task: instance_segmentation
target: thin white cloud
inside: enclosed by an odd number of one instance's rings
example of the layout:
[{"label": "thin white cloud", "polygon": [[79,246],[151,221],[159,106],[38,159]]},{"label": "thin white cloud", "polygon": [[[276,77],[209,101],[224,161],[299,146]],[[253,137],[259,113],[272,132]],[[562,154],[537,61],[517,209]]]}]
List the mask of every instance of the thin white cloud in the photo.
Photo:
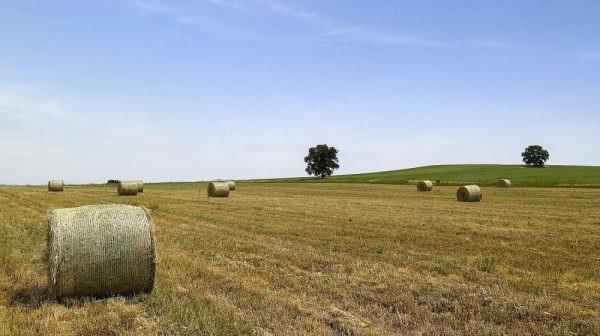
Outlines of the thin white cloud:
[{"label": "thin white cloud", "polygon": [[[468,39],[463,42],[449,42],[392,32],[385,32],[368,25],[348,23],[332,17],[313,12],[296,4],[281,0],[250,0],[246,1],[232,0],[204,0],[205,3],[211,4],[223,10],[229,10],[248,15],[253,15],[266,12],[293,18],[314,26],[322,31],[319,36],[335,39],[339,41],[376,45],[393,46],[406,46],[432,48],[457,47],[472,47],[486,49],[508,49],[513,47],[511,44],[493,39]],[[212,34],[238,37],[256,41],[266,42],[270,39],[262,34],[253,34],[247,30],[237,30],[233,27],[216,21],[211,17],[201,15],[198,11],[190,10],[191,7],[182,7],[176,2],[165,2],[161,0],[119,0],[127,5],[147,14],[163,16],[182,24],[195,27]],[[581,59],[596,60],[594,56],[582,56]],[[272,37],[272,39],[282,42],[286,39]]]},{"label": "thin white cloud", "polygon": [[[240,29],[233,26],[217,20],[213,17],[199,11],[192,6],[182,6],[173,2],[169,3],[157,1],[141,0],[119,0],[119,1],[145,15],[162,17],[188,27],[199,30],[210,35],[221,37],[236,38],[250,41],[261,42],[270,42],[272,39],[281,42],[286,40],[273,38],[269,39],[260,34],[256,34],[247,29]],[[229,0],[204,0],[223,10],[234,10],[242,13],[246,15],[254,13],[254,9],[241,3]]]},{"label": "thin white cloud", "polygon": [[[67,155],[66,151],[58,147],[32,143],[30,142],[15,140],[8,140],[6,141],[0,141],[0,157],[5,159],[9,158],[14,159],[37,159],[42,158],[46,159],[55,158],[62,158]],[[52,160],[42,160],[47,162]]]},{"label": "thin white cloud", "polygon": [[491,49],[507,49],[511,47],[512,46],[504,42],[500,41],[485,39],[471,39],[468,44],[472,46],[477,47]]},{"label": "thin white cloud", "polygon": [[10,139],[6,140],[0,140],[0,165],[2,168],[2,175],[0,178],[0,184],[41,184],[50,179],[55,178],[62,178],[66,171],[71,171],[76,161],[66,150],[53,145],[48,145],[42,142],[34,140],[30,141]]},{"label": "thin white cloud", "polygon": [[345,27],[332,30],[322,34],[325,36],[331,36],[338,37],[340,40],[348,42],[359,42],[371,44],[398,46],[404,45],[407,46],[432,47],[445,47],[449,46],[445,43],[437,41],[418,38],[396,34],[389,34],[374,30],[361,26],[356,26],[352,27]]},{"label": "thin white cloud", "polygon": [[146,14],[157,15],[167,17],[178,22],[182,24],[189,25],[198,25],[198,19],[194,16],[187,14],[183,10],[171,5],[166,5],[155,1],[139,0],[123,0],[127,5],[137,10],[142,13]]},{"label": "thin white cloud", "polygon": [[25,86],[14,85],[9,87],[0,87],[0,115],[3,115],[14,118],[34,122],[40,122],[46,119],[50,119],[70,121],[85,125],[90,125],[89,121],[82,116],[72,112],[65,108],[63,104],[57,100],[39,96],[34,90]]},{"label": "thin white cloud", "polygon": [[148,13],[167,15],[173,14],[171,8],[159,4],[155,2],[151,2],[143,0],[123,0],[126,4],[143,12]]},{"label": "thin white cloud", "polygon": [[330,26],[330,27],[335,25],[335,20],[309,11],[282,1],[270,0],[251,0],[260,6],[278,14],[292,17],[314,24],[325,26]]},{"label": "thin white cloud", "polygon": [[78,108],[70,108],[66,106],[79,106],[79,110],[86,110],[87,102],[76,104],[70,99],[68,104],[59,99],[53,97],[48,91],[34,85],[11,84],[0,88],[0,117],[10,118],[26,125],[41,125],[45,122],[58,121],[63,127],[84,127],[81,129],[94,129],[96,133],[100,134],[108,141],[114,140],[118,142],[139,142],[158,146],[164,138],[160,137],[143,121],[138,118],[129,117],[126,113],[117,118],[101,119],[73,111]]},{"label": "thin white cloud", "polygon": [[[154,180],[175,174],[172,162],[176,162],[182,155],[175,150],[177,146],[159,125],[154,125],[126,112],[132,110],[124,106],[120,107],[123,113],[117,114],[111,108],[111,115],[102,113],[102,102],[93,103],[96,115],[71,112],[74,111],[89,111],[90,102],[67,96],[59,98],[51,90],[35,85],[13,84],[0,87],[0,165],[3,169],[0,183],[42,183],[50,178],[63,178],[70,183],[102,182],[109,178],[142,178],[148,180]],[[158,158],[171,162],[166,168],[157,162]]]},{"label": "thin white cloud", "polygon": [[[323,31],[319,35],[326,38],[332,38],[339,41],[365,44],[391,46],[407,46],[431,48],[439,48],[457,46],[467,46],[486,49],[506,49],[512,47],[507,43],[491,39],[473,39],[460,43],[452,43],[425,38],[390,32],[385,32],[370,26],[347,23],[335,18],[313,12],[296,4],[280,0],[251,0],[247,1],[231,0],[203,0],[223,10],[230,10],[249,15],[266,12],[293,18],[316,27]],[[224,25],[208,17],[202,16],[197,12],[177,6],[175,2],[163,2],[159,0],[121,0],[130,6],[144,13],[163,16],[185,25],[194,26],[208,32],[219,35],[225,35],[241,37],[257,41],[265,41],[265,37],[256,35],[247,31],[237,31],[229,25]]]},{"label": "thin white cloud", "polygon": [[[433,40],[399,34],[382,32],[376,29],[362,25],[354,25],[345,23],[333,18],[315,13],[284,1],[272,0],[254,0],[247,2],[243,2],[232,0],[204,0],[222,9],[235,11],[250,14],[266,11],[277,15],[291,17],[316,27],[322,30],[321,36],[335,39],[346,42],[364,43],[378,45],[401,46],[436,47],[446,47],[446,43]],[[185,25],[195,26],[214,33],[221,33],[225,30],[230,30],[226,33],[233,36],[249,37],[255,40],[261,40],[255,36],[246,32],[231,33],[232,27],[226,27],[205,17],[199,17],[198,13],[180,8],[172,3],[144,0],[122,0],[128,5],[144,13],[163,16]]]},{"label": "thin white cloud", "polygon": [[252,0],[259,4],[278,14],[293,17],[304,21],[311,24],[319,26],[326,31],[321,36],[335,37],[342,41],[395,46],[443,47],[448,45],[442,42],[416,37],[399,34],[383,32],[373,28],[362,25],[354,25],[341,22],[335,19],[312,12],[279,0]]},{"label": "thin white cloud", "polygon": [[232,9],[240,12],[247,13],[255,13],[255,10],[243,3],[238,2],[229,0],[207,0],[211,3],[219,7],[227,9]]}]

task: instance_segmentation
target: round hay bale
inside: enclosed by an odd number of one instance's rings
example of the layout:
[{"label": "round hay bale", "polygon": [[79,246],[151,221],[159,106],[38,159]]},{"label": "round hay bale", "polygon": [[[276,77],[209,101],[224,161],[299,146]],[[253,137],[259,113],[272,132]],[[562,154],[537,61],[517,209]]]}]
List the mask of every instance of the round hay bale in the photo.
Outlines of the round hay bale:
[{"label": "round hay bale", "polygon": [[510,188],[511,186],[511,181],[507,179],[499,179],[496,184],[497,187],[500,188]]},{"label": "round hay bale", "polygon": [[230,187],[228,188],[232,191],[234,191],[236,186],[235,185],[235,181],[229,180],[231,181],[225,181],[225,183]]},{"label": "round hay bale", "polygon": [[153,291],[156,260],[154,230],[150,215],[143,208],[127,205],[112,205],[94,205],[71,208],[51,210],[48,214],[47,248],[48,266],[47,272],[48,288],[51,295],[61,297],[80,296],[105,297],[115,295],[127,295]]},{"label": "round hay bale", "polygon": [[135,180],[135,181],[137,184],[138,193],[143,193],[144,189],[144,185],[143,180]]},{"label": "round hay bale", "polygon": [[143,180],[125,180],[120,182],[135,183],[137,184],[137,191],[138,193],[142,193],[144,190],[144,185]]},{"label": "round hay bale", "polygon": [[229,196],[230,188],[228,184],[223,182],[212,182],[208,184],[207,192],[209,197],[227,197]]},{"label": "round hay bale", "polygon": [[418,191],[422,191],[423,192],[427,191],[431,191],[433,187],[433,182],[429,180],[422,180],[424,181],[420,181],[417,183],[417,187]]},{"label": "round hay bale", "polygon": [[119,181],[117,189],[118,195],[123,196],[133,196],[137,195],[138,191],[138,183],[135,181]]},{"label": "round hay bale", "polygon": [[50,180],[48,183],[48,191],[51,192],[62,192],[64,189],[64,182],[61,180]]},{"label": "round hay bale", "polygon": [[480,201],[482,197],[482,193],[480,187],[476,185],[467,185],[465,186],[461,186],[457,191],[457,199],[462,202],[478,202]]}]

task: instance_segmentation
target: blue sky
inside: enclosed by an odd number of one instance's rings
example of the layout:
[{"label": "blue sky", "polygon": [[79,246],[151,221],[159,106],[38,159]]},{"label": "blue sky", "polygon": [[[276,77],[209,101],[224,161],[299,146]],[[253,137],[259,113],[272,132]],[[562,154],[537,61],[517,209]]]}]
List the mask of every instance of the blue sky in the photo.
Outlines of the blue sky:
[{"label": "blue sky", "polygon": [[530,143],[543,145],[551,152],[550,164],[600,165],[600,1],[440,1],[176,0],[0,1],[0,183],[44,183],[51,178],[63,178],[67,183],[103,182],[110,178],[141,178],[148,181],[175,181],[223,178],[251,178],[305,175],[303,157],[310,146],[324,142],[340,149],[340,173],[368,172],[442,163],[519,163],[521,150]]}]

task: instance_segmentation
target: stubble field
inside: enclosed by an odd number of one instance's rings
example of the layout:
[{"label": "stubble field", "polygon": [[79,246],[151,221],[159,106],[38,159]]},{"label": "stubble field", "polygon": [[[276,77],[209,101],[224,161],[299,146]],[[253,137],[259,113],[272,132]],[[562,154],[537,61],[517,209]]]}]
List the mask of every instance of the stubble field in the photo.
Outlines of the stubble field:
[{"label": "stubble field", "polygon": [[[431,193],[419,193],[414,186],[353,184],[241,183],[228,199],[207,199],[205,183],[147,184],[144,193],[134,197],[118,197],[113,186],[66,186],[64,193],[48,193],[44,187],[0,187],[0,334],[5,335],[214,335],[246,334],[265,335],[304,334],[329,335],[496,335],[509,334],[600,335],[600,189],[484,188],[481,203],[458,203],[455,197],[456,187],[435,187]],[[46,213],[48,209],[107,203],[127,203],[150,208],[156,229],[158,263],[154,293],[128,298],[55,300],[46,295],[45,261]]]}]

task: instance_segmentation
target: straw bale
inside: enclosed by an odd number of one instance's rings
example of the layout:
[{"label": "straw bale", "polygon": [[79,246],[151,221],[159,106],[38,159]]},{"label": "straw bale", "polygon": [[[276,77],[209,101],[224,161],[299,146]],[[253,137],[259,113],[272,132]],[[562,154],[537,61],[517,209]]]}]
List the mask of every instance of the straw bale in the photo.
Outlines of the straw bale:
[{"label": "straw bale", "polygon": [[457,191],[457,199],[462,202],[478,202],[480,201],[482,197],[482,193],[480,187],[476,185],[467,185],[465,186],[461,186]]},{"label": "straw bale", "polygon": [[154,283],[156,258],[154,231],[151,217],[143,208],[127,205],[111,205],[94,205],[71,208],[51,210],[48,214],[47,253],[48,261],[48,289],[53,296],[84,296],[103,297],[115,295],[126,295],[152,291]]},{"label": "straw bale", "polygon": [[212,182],[208,184],[207,192],[209,197],[227,197],[229,196],[230,188],[228,184],[223,182]]},{"label": "straw bale", "polygon": [[433,182],[432,182],[429,180],[422,180],[424,181],[419,181],[417,184],[417,190],[420,191],[431,191],[433,187]]}]

